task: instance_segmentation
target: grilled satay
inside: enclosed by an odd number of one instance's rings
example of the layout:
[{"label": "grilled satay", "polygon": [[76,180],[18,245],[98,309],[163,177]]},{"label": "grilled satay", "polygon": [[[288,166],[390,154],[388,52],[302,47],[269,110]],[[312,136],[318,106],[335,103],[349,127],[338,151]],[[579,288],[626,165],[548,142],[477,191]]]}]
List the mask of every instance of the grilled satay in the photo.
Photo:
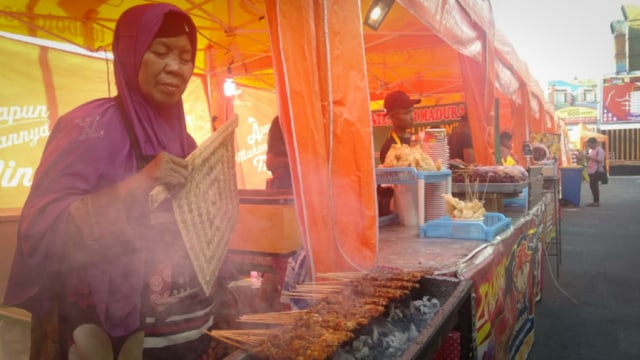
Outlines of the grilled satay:
[{"label": "grilled satay", "polygon": [[325,359],[334,353],[337,347],[354,336],[354,330],[383,314],[386,306],[390,301],[405,296],[414,288],[419,286],[417,282],[424,276],[429,274],[427,270],[413,271],[382,270],[367,274],[357,280],[345,281],[345,290],[326,297],[318,301],[304,312],[304,316],[296,319],[293,324],[281,327],[277,333],[267,338],[264,343],[250,351],[267,359],[303,359],[307,360],[320,359]]},{"label": "grilled satay", "polygon": [[251,350],[251,352],[267,359],[280,360],[296,360],[300,359],[309,360],[322,360],[333,354],[340,345],[354,336],[352,332],[348,331],[336,330],[323,328],[319,326],[303,327],[293,325],[284,327],[280,331],[269,337],[260,345]]},{"label": "grilled satay", "polygon": [[382,288],[377,288],[373,290],[373,295],[378,297],[382,297],[388,299],[399,299],[403,297],[409,293],[409,291],[407,290],[398,289]]},{"label": "grilled satay", "polygon": [[410,271],[398,270],[384,270],[372,272],[364,275],[362,279],[365,281],[371,279],[381,280],[388,281],[398,280],[399,281],[406,281],[414,283],[418,281],[425,276],[429,276],[433,275],[433,271],[425,269],[426,270],[414,270]]}]

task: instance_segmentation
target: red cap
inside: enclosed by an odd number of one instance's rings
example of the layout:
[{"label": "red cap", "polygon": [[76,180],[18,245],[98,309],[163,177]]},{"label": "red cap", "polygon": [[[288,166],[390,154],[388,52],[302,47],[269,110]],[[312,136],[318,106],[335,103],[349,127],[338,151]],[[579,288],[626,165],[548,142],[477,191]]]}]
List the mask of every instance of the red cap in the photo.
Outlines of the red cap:
[{"label": "red cap", "polygon": [[397,90],[387,94],[384,99],[384,109],[388,112],[397,109],[405,109],[412,108],[416,104],[420,103],[422,99],[411,99],[405,92]]}]

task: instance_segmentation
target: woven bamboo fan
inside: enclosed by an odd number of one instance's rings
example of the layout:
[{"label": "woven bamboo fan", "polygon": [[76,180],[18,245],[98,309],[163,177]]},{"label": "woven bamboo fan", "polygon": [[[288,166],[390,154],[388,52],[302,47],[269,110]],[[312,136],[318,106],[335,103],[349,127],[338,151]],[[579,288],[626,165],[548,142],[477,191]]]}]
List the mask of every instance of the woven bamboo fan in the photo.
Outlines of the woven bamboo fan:
[{"label": "woven bamboo fan", "polygon": [[187,157],[190,173],[184,190],[174,196],[173,201],[174,213],[189,255],[194,266],[199,281],[205,293],[209,294],[213,286],[227,250],[227,246],[238,217],[239,205],[236,176],[235,153],[235,129],[239,123],[235,117],[226,122]]}]

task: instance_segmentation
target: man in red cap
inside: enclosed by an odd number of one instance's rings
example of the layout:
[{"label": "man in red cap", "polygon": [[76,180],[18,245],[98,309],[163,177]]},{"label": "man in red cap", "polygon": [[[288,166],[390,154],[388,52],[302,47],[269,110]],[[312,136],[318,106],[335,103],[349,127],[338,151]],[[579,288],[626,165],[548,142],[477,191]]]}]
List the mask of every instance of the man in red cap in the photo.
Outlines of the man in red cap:
[{"label": "man in red cap", "polygon": [[383,105],[387,115],[391,122],[392,128],[388,137],[382,146],[380,152],[380,160],[382,165],[385,161],[386,156],[392,144],[405,144],[410,145],[411,139],[410,129],[413,124],[413,115],[414,105],[420,103],[421,99],[411,99],[404,91],[393,91],[385,96]]}]

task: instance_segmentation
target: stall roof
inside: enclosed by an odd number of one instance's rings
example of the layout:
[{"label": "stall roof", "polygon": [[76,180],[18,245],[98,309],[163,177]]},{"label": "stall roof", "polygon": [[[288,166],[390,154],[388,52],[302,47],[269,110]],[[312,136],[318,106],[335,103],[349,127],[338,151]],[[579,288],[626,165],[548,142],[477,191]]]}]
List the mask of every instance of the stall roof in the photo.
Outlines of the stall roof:
[{"label": "stall roof", "polygon": [[[489,1],[432,1],[427,4],[414,0],[399,0],[392,9],[378,32],[363,26],[370,94],[372,100],[381,99],[388,90],[402,89],[415,96],[434,97],[444,94],[459,94],[463,92],[462,80],[458,58],[459,53],[481,62],[482,46],[483,33],[495,38],[499,62],[497,67],[497,85],[500,91],[508,97],[515,97],[515,91],[523,85],[539,93],[531,84],[531,75],[504,36],[495,31]],[[196,73],[222,79],[232,74],[237,82],[249,86],[268,89],[275,89],[269,34],[266,21],[264,0],[216,1],[172,0],[174,4],[190,13],[199,30],[199,48],[196,66]],[[0,15],[0,30],[8,32],[74,44],[90,51],[110,50],[115,21],[123,11],[133,5],[148,2],[144,0],[89,0],[85,1],[63,0],[2,0]],[[362,0],[361,5],[362,14],[366,12],[372,0]]]}]

